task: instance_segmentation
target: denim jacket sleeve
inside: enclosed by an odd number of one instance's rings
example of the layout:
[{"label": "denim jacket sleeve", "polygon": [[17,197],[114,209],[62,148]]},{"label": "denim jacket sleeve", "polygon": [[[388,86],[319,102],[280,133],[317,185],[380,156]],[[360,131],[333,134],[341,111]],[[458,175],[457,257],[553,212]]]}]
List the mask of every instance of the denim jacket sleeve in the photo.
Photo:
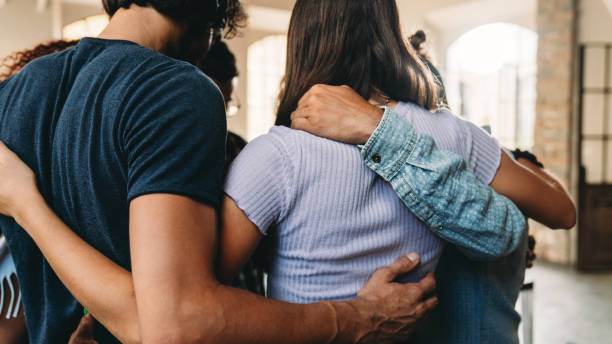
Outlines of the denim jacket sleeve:
[{"label": "denim jacket sleeve", "polygon": [[510,254],[517,248],[526,226],[526,220],[518,208],[507,198],[498,194],[491,188],[479,182],[462,157],[452,152],[438,149],[433,139],[429,136],[418,133],[410,124],[387,107],[381,122],[362,150],[362,155],[368,167],[389,182],[404,204],[442,239],[456,246],[470,258],[478,260],[490,260]]}]

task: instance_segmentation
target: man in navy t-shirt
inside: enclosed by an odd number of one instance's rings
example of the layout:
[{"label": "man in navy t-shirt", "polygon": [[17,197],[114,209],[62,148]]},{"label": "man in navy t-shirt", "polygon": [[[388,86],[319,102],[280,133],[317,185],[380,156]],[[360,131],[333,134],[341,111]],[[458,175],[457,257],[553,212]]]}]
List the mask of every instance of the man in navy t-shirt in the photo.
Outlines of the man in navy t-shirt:
[{"label": "man in navy t-shirt", "polygon": [[[85,38],[73,49],[36,60],[15,76],[0,85],[0,139],[20,155],[37,174],[41,191],[56,213],[84,239],[123,268],[130,269],[130,235],[140,235],[130,231],[128,211],[146,211],[145,207],[134,207],[134,203],[152,194],[168,194],[184,196],[196,201],[201,207],[218,208],[222,181],[226,127],[223,98],[212,81],[190,64],[169,57],[131,41],[113,39]],[[65,343],[80,320],[82,308],[61,283],[28,235],[11,220],[2,217],[0,225],[8,240],[18,268],[31,341],[35,343]],[[176,47],[174,55],[182,58],[196,52],[191,46]],[[102,343],[115,341],[111,335],[98,325],[97,339]],[[143,222],[140,226],[143,235],[152,230],[153,223]],[[161,207],[172,200],[167,198],[152,202]],[[148,221],[159,221],[150,214]]]},{"label": "man in navy t-shirt", "polygon": [[[403,311],[424,306],[413,286],[392,284],[393,276],[413,268],[416,263],[404,258],[377,275],[359,300],[341,303],[322,303],[311,305],[293,305],[264,299],[253,294],[222,286],[216,281],[214,265],[216,251],[217,213],[220,205],[226,129],[223,99],[217,87],[191,64],[203,55],[225,26],[234,28],[241,17],[240,1],[236,0],[103,0],[104,7],[112,17],[109,25],[98,38],[84,38],[75,48],[35,60],[18,73],[0,84],[0,139],[29,165],[37,176],[41,193],[60,218],[81,237],[105,256],[132,273],[137,309],[107,325],[121,340],[162,343],[209,342],[355,342],[366,337],[375,342],[381,338],[405,338],[414,328],[416,318],[397,318]],[[0,216],[0,227],[6,236],[17,267],[31,343],[66,343],[82,315],[82,307],[61,282],[32,239],[11,219]],[[95,339],[100,343],[114,343],[118,340],[102,326],[96,326]],[[131,337],[112,326],[128,318],[138,320]],[[112,303],[113,295],[103,282],[96,291]]]}]

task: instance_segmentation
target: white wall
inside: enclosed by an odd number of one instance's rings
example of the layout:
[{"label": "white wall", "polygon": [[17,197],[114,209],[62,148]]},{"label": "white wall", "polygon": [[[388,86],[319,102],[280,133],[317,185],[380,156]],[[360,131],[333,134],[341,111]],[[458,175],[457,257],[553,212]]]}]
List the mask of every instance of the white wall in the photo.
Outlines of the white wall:
[{"label": "white wall", "polygon": [[6,6],[0,8],[0,56],[5,56],[13,52],[22,50],[33,46],[40,42],[52,39],[51,28],[51,14],[49,8],[43,12],[36,11],[36,0],[7,0]]},{"label": "white wall", "polygon": [[610,1],[611,6],[608,6],[604,0],[579,0],[578,17],[578,43],[601,42],[612,42],[612,17],[611,13],[612,5],[612,1]]}]

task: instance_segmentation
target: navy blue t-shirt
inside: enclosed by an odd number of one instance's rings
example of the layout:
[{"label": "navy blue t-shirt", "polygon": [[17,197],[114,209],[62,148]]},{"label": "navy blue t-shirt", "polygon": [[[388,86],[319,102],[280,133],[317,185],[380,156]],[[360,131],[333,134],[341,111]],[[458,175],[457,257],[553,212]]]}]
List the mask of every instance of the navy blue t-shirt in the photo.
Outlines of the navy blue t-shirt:
[{"label": "navy blue t-shirt", "polygon": [[[73,49],[35,60],[13,77],[0,84],[0,138],[32,168],[38,177],[40,191],[52,208],[77,234],[102,253],[124,268],[130,269],[128,213],[130,201],[143,194],[167,193],[187,196],[213,207],[220,206],[226,126],[222,96],[212,81],[190,64],[172,59],[131,42],[85,38]],[[60,281],[31,239],[12,219],[0,216],[0,228],[5,234],[16,263],[31,343],[66,343],[77,325],[83,312],[82,308]],[[95,338],[101,343],[115,343],[116,339],[99,324]]]}]

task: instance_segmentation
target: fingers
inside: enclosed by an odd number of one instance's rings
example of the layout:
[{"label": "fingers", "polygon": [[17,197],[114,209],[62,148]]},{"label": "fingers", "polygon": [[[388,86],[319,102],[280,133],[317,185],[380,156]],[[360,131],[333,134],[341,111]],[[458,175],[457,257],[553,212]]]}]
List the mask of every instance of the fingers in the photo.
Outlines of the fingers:
[{"label": "fingers", "polygon": [[309,127],[309,121],[305,118],[294,118],[296,119],[292,119],[291,126],[292,129],[307,131],[307,130]]},{"label": "fingers", "polygon": [[416,316],[417,318],[421,318],[423,317],[437,307],[438,303],[439,302],[437,297],[436,296],[432,296],[427,299],[419,304],[416,308]]},{"label": "fingers", "polygon": [[376,271],[372,277],[372,280],[380,280],[383,282],[391,282],[397,278],[409,272],[415,268],[420,262],[420,256],[416,253],[411,253],[407,255],[399,258],[395,262],[388,266],[380,269]]},{"label": "fingers", "polygon": [[93,340],[95,321],[91,314],[88,314],[82,318],[75,332],[71,335],[70,343],[86,343],[90,340]]},{"label": "fingers", "polygon": [[432,273],[428,273],[426,277],[421,280],[418,284],[418,285],[421,289],[423,291],[424,295],[429,295],[434,293],[436,288],[436,282],[433,274]]},{"label": "fingers", "polygon": [[431,296],[431,297],[426,300],[425,300],[424,304],[428,312],[429,311],[430,311],[437,307],[439,301],[437,297],[438,296]]}]

